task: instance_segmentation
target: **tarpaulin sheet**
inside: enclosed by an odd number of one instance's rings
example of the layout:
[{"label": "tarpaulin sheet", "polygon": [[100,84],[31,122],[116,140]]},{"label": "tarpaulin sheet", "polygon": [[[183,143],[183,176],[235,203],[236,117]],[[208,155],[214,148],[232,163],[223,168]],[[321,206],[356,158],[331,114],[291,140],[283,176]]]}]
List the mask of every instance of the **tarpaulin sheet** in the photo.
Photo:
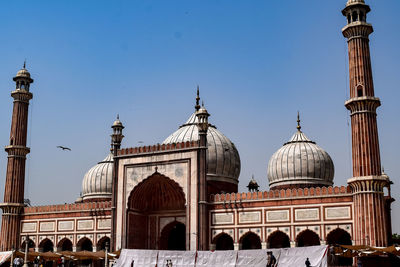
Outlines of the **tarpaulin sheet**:
[{"label": "tarpaulin sheet", "polygon": [[158,253],[158,259],[157,266],[167,266],[167,260],[169,260],[172,262],[172,266],[177,267],[193,267],[195,266],[196,256],[196,251],[164,251],[160,250]]},{"label": "tarpaulin sheet", "polygon": [[123,249],[119,258],[113,267],[155,267],[157,262],[158,267],[165,267],[168,259],[172,262],[172,266],[177,267],[228,267],[265,267],[267,264],[267,252],[271,250],[277,261],[279,267],[291,267],[304,266],[308,257],[312,267],[327,267],[327,254],[328,246],[324,245],[322,246],[301,247],[293,248],[274,249],[252,250],[242,250],[236,251],[232,250],[226,251],[181,251],[133,250]]},{"label": "tarpaulin sheet", "polygon": [[312,267],[327,267],[327,253],[328,245],[323,245],[321,246],[298,247],[292,248],[285,248],[280,250],[281,254],[278,263],[278,267],[288,267],[301,266],[305,266],[306,259],[308,258],[310,262]]},{"label": "tarpaulin sheet", "polygon": [[196,266],[206,267],[225,266],[236,266],[237,255],[237,251],[212,251],[214,252],[208,251],[198,251],[197,254],[197,259]]},{"label": "tarpaulin sheet", "polygon": [[6,251],[4,252],[0,252],[0,265],[7,261],[11,256],[12,255],[12,251]]},{"label": "tarpaulin sheet", "polygon": [[156,250],[133,250],[123,249],[121,253],[119,258],[114,266],[115,267],[127,267],[131,266],[136,267],[152,267],[156,266],[157,261],[158,251]]},{"label": "tarpaulin sheet", "polygon": [[264,250],[239,250],[238,253],[237,261],[235,266],[238,267],[264,267],[268,264],[267,252],[270,250],[278,262],[280,254],[280,249],[270,249],[266,250],[262,249]]}]

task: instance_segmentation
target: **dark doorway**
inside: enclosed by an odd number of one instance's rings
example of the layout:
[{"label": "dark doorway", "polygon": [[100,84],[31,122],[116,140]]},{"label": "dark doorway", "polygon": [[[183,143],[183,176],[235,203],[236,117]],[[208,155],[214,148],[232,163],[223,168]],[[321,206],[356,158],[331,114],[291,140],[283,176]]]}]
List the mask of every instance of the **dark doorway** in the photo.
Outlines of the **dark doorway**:
[{"label": "dark doorway", "polygon": [[89,239],[85,237],[86,238],[81,239],[77,244],[77,251],[84,251],[82,250],[89,251],[93,251],[93,245],[91,241],[90,239],[89,241]]},{"label": "dark doorway", "polygon": [[[35,243],[30,239],[28,239],[28,251],[34,251],[35,249]],[[26,245],[25,241],[24,241],[21,246],[21,251],[25,251],[26,247]]]},{"label": "dark doorway", "polygon": [[254,234],[256,233],[249,232],[242,237],[241,242],[241,248],[242,250],[257,249],[261,249],[261,241],[258,235]]},{"label": "dark doorway", "polygon": [[161,234],[160,243],[160,249],[169,250],[186,250],[186,228],[184,224],[175,221],[171,223],[164,227]]},{"label": "dark doorway", "polygon": [[290,240],[287,234],[283,233],[283,232],[278,230],[269,235],[268,240],[268,248],[286,248],[290,247]]},{"label": "dark doorway", "polygon": [[214,243],[216,246],[216,250],[233,250],[234,248],[233,239],[227,234],[223,233],[214,238]]},{"label": "dark doorway", "polygon": [[45,239],[40,243],[39,247],[39,251],[42,252],[46,252],[53,251],[54,249],[54,247],[53,242],[46,238],[47,239]]},{"label": "dark doorway", "polygon": [[[332,246],[337,245],[352,245],[351,237],[349,233],[342,229],[338,228],[335,228],[337,229],[331,231],[327,236],[326,240],[328,244]],[[348,258],[342,257],[337,256],[332,253],[330,253],[329,258],[329,263],[336,266],[351,266],[353,262],[352,258]]]},{"label": "dark doorway", "polygon": [[69,239],[65,238],[63,239],[59,242],[58,249],[58,251],[72,251],[72,243]]},{"label": "dark doorway", "polygon": [[180,250],[186,250],[186,237],[185,226],[175,224],[165,226],[160,235],[157,227],[156,214],[162,215],[169,211],[184,217],[186,212],[185,202],[185,195],[181,186],[175,181],[156,171],[156,172],[136,185],[131,192],[128,200],[127,223],[127,248],[134,249],[170,249],[174,248]]},{"label": "dark doorway", "polygon": [[297,247],[301,247],[312,246],[320,245],[320,240],[318,235],[314,232],[310,230],[307,229],[303,231],[297,236],[296,243],[297,241]]}]

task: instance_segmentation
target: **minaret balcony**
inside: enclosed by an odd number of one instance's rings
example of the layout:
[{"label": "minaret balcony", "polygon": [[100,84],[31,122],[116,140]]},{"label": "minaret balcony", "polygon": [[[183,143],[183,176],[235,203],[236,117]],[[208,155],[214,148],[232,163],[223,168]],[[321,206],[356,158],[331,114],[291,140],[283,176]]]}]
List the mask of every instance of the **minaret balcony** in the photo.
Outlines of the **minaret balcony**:
[{"label": "minaret balcony", "polygon": [[5,151],[7,152],[9,156],[7,157],[20,157],[25,158],[26,155],[30,153],[30,148],[24,146],[16,145],[10,145],[5,147]]},{"label": "minaret balcony", "polygon": [[372,25],[366,22],[360,21],[356,21],[348,24],[344,27],[342,29],[343,36],[349,39],[348,41],[349,41],[354,38],[368,38],[368,37],[373,31],[373,29]]},{"label": "minaret balcony", "polygon": [[363,113],[372,113],[376,114],[376,110],[381,104],[380,99],[376,97],[368,96],[361,96],[363,97],[358,97],[352,98],[346,101],[345,103],[345,107],[351,112],[351,116],[356,114]]}]

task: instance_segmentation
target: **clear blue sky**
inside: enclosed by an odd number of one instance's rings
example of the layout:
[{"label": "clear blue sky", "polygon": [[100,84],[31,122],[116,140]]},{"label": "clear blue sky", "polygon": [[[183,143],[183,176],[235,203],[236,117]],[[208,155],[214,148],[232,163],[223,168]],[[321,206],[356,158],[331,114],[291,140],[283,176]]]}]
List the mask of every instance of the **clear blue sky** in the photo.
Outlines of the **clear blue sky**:
[{"label": "clear blue sky", "polygon": [[[5,146],[8,142],[12,103],[10,92],[14,87],[12,78],[22,66],[24,58],[35,81],[31,89],[34,95],[30,111],[29,144],[31,151],[27,163],[26,195],[35,205],[72,202],[79,196],[82,178],[87,170],[107,155],[109,149],[111,126],[117,112],[126,126],[123,147],[137,146],[139,141],[149,144],[161,142],[193,113],[196,84],[200,84],[201,96],[211,114],[210,120],[235,143],[241,156],[242,166],[239,189],[243,191],[253,173],[263,190],[267,190],[266,168],[270,156],[286,142],[296,129],[296,112],[300,110],[304,132],[330,154],[335,164],[335,185],[344,185],[351,174],[349,115],[343,104],[348,96],[347,44],[340,31],[346,22],[340,11],[347,0],[323,1],[319,0],[251,1],[214,0],[210,1],[161,1],[1,1],[0,6],[0,145]],[[371,48],[376,95],[382,99],[382,107],[377,110],[382,160],[385,170],[394,182],[393,196],[399,200],[393,204],[393,224],[395,232],[400,232],[399,135],[399,114],[400,24],[398,16],[400,1],[396,0],[369,1],[372,10],[368,18],[376,30],[371,36]],[[0,156],[0,185],[4,185],[7,155],[4,151]],[[72,152],[63,152],[57,149],[57,144],[72,147]]]}]

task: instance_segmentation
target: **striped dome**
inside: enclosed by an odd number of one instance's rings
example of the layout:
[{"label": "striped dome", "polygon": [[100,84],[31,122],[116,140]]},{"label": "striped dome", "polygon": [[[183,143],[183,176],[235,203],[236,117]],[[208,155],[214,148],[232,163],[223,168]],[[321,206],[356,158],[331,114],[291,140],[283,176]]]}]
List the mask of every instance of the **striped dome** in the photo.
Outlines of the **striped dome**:
[{"label": "striped dome", "polygon": [[[207,179],[209,181],[230,182],[228,183],[238,184],[238,180],[240,172],[240,159],[239,154],[234,144],[213,125],[209,124],[207,136],[208,147],[207,154],[207,162],[208,166]],[[163,144],[176,143],[190,141],[196,141],[199,139],[197,126],[198,120],[194,112],[187,121],[186,123],[164,140]]]},{"label": "striped dome", "polygon": [[346,4],[346,6],[352,5],[355,4],[365,4],[364,0],[348,0]]},{"label": "striped dome", "polygon": [[104,160],[100,162],[89,170],[85,175],[82,184],[82,200],[84,201],[90,199],[98,199],[111,198],[112,190],[113,161],[113,155],[110,153]]},{"label": "striped dome", "polygon": [[334,166],[331,158],[327,152],[325,151],[314,142],[307,138],[303,132],[298,129],[298,130],[287,143],[271,156],[268,166],[268,173],[269,185],[271,189],[318,186],[329,186],[333,184],[334,170]]}]

